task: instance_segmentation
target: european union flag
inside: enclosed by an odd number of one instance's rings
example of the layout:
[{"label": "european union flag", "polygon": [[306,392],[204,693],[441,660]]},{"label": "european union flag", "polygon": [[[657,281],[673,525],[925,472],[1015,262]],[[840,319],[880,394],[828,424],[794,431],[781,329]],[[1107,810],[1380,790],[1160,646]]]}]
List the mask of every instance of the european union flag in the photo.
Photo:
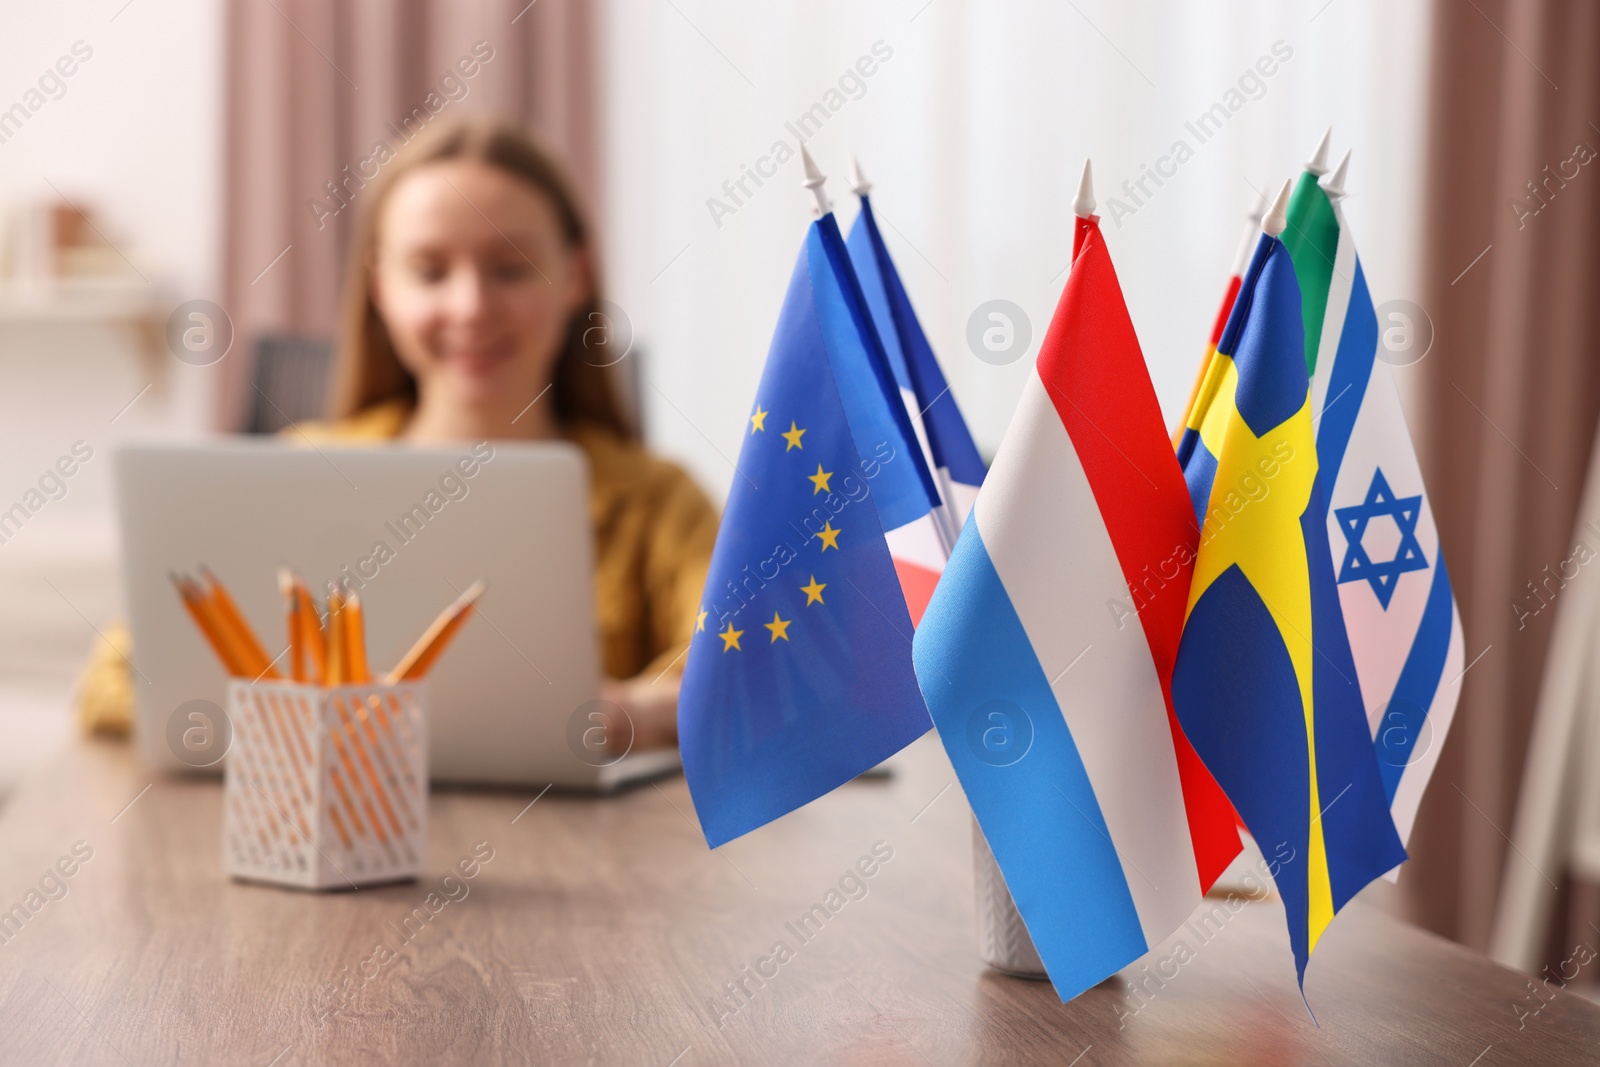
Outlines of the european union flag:
[{"label": "european union flag", "polygon": [[1370,734],[1328,547],[1324,480],[1319,471],[1305,361],[1300,287],[1289,252],[1277,237],[1265,234],[1259,243],[1200,391],[1207,400],[1184,471],[1202,530],[1172,684],[1174,709],[1189,739],[1274,867],[1274,880],[1284,903],[1297,972],[1302,982],[1308,958],[1337,911],[1366,884],[1407,858],[1391,817]]},{"label": "european union flag", "polygon": [[884,536],[884,522],[929,505],[931,484],[875,335],[832,213],[812,223],[793,274],[744,438],[683,677],[679,701],[679,740],[685,773],[707,842],[715,848],[822,795],[900,750],[932,726],[911,665],[911,622]]}]

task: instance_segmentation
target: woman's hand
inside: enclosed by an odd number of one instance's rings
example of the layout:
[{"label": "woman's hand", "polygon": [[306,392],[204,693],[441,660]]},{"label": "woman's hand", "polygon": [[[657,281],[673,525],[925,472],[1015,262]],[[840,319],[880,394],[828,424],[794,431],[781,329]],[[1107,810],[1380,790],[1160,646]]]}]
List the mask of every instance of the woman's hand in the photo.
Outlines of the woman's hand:
[{"label": "woman's hand", "polygon": [[604,679],[601,686],[602,715],[606,716],[605,731],[607,750],[620,753],[635,749],[657,748],[674,745],[677,740],[677,703],[680,679],[676,676],[665,676],[653,681],[642,676],[626,680]]}]

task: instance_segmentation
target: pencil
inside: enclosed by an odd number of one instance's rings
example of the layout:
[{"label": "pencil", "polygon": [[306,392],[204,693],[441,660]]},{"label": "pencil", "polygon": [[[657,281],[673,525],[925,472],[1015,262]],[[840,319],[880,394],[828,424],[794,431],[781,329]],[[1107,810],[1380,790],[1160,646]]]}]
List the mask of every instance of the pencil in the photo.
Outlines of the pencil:
[{"label": "pencil", "polygon": [[256,660],[245,645],[241,634],[231,625],[215,599],[201,582],[190,580],[190,587],[196,604],[209,623],[213,631],[219,635],[228,649],[237,675],[244,677],[254,677],[257,673]]},{"label": "pencil", "polygon": [[345,613],[346,668],[349,682],[353,684],[365,684],[372,680],[367,660],[363,610],[359,595],[348,583],[344,583]]},{"label": "pencil", "polygon": [[[339,716],[348,736],[349,750],[341,748],[341,752],[353,750],[360,766],[364,769],[369,788],[388,817],[396,835],[403,838],[404,834],[392,806],[382,777],[374,766],[365,747],[361,743],[356,723],[342,698],[335,696],[329,699]],[[337,730],[330,730],[330,736],[339,747],[339,734]],[[354,776],[354,769],[349,771]]]},{"label": "pencil", "polygon": [[199,569],[207,585],[206,589],[216,617],[225,631],[231,634],[235,647],[242,653],[245,672],[254,679],[266,678],[275,679],[282,678],[225,587],[208,569],[203,566]]},{"label": "pencil", "polygon": [[315,602],[303,580],[296,574],[291,573],[297,598],[296,608],[299,619],[299,632],[309,657],[310,680],[318,684],[323,684],[326,672],[327,647],[321,619],[318,613]]},{"label": "pencil", "polygon": [[390,684],[419,678],[425,675],[472,611],[477,600],[487,588],[482,581],[477,581],[440,614],[388,675],[386,681]]},{"label": "pencil", "polygon": [[347,672],[344,606],[344,600],[337,587],[330,583],[326,598],[327,614],[326,647],[326,662],[324,685],[331,686],[344,685],[347,680]]},{"label": "pencil", "polygon": [[244,674],[244,670],[228,637],[219,627],[213,618],[205,598],[191,578],[175,573],[169,573],[169,577],[179,594],[184,607],[228,674],[236,676]]},{"label": "pencil", "polygon": [[302,632],[301,619],[298,607],[299,595],[292,572],[286,567],[279,567],[278,574],[278,584],[285,603],[286,628],[289,647],[289,678],[296,682],[307,682],[307,648]]}]

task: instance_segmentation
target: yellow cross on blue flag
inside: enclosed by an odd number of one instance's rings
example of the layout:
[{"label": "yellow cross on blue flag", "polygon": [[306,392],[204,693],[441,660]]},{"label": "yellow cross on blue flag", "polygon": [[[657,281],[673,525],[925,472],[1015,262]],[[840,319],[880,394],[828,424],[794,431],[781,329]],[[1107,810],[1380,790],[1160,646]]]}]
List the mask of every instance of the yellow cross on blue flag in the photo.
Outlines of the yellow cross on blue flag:
[{"label": "yellow cross on blue flag", "polygon": [[1172,679],[1173,705],[1184,731],[1260,846],[1278,865],[1274,880],[1285,907],[1297,972],[1302,984],[1308,958],[1336,912],[1368,882],[1399,865],[1407,856],[1395,829],[1367,721],[1329,549],[1325,492],[1313,429],[1299,281],[1284,242],[1269,233],[1262,235],[1201,386],[1203,418],[1183,468],[1201,528],[1185,622]]},{"label": "yellow cross on blue flag", "polygon": [[750,415],[679,692],[679,737],[685,773],[704,835],[714,848],[806,804],[894,754],[932,726],[911,665],[912,623],[883,532],[927,512],[938,500],[831,212],[811,224],[791,281]]}]

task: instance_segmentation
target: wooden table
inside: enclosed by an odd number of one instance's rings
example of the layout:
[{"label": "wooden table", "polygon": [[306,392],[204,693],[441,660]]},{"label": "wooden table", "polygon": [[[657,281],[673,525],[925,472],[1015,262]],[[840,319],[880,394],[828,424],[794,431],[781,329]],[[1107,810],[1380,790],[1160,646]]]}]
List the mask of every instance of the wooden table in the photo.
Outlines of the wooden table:
[{"label": "wooden table", "polygon": [[[1562,991],[1534,999],[1526,978],[1357,903],[1334,923],[1312,962],[1306,991],[1321,1024],[1314,1027],[1296,989],[1281,911],[1273,902],[1245,904],[1205,940],[1181,931],[1193,958],[1175,964],[1176,941],[1066,1006],[1046,984],[1004,977],[981,966],[975,951],[969,811],[935,740],[928,736],[903,754],[893,780],[858,782],[713,854],[705,848],[681,777],[603,800],[546,793],[438,791],[431,801],[428,876],[413,884],[322,895],[228,882],[220,870],[220,787],[216,779],[152,777],[122,745],[83,742],[24,784],[0,813],[0,908],[43,901],[19,928],[0,931],[0,1062],[17,1064],[612,1063],[655,1065],[798,1063],[1346,1063],[1419,1064],[1594,1063],[1600,1056],[1600,1008]],[[838,910],[799,929],[814,903]],[[72,878],[46,877],[65,856]],[[849,880],[864,856],[872,877]]]}]

